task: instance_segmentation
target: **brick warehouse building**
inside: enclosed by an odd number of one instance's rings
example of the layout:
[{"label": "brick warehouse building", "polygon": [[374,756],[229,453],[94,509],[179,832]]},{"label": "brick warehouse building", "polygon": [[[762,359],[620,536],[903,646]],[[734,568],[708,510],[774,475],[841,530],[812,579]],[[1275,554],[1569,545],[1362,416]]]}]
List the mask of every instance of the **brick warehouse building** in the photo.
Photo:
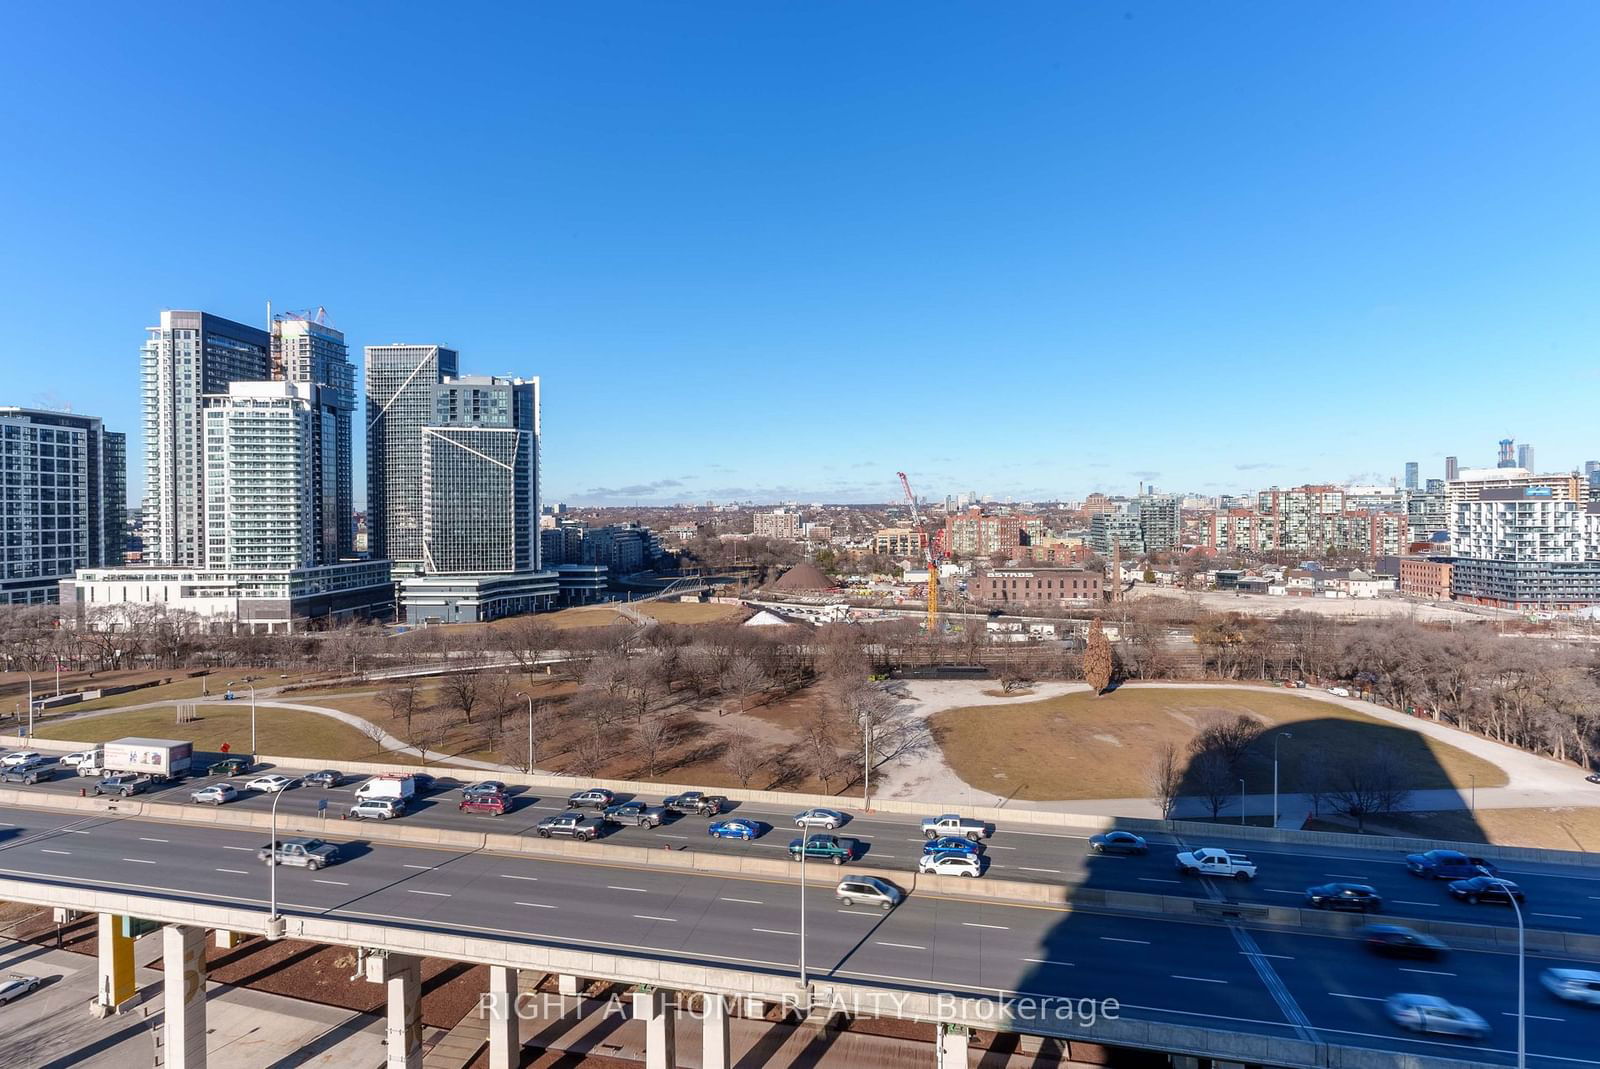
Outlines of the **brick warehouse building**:
[{"label": "brick warehouse building", "polygon": [[1074,607],[1097,603],[1102,600],[1103,576],[1098,572],[1074,568],[1035,567],[999,569],[975,575],[969,581],[968,592],[973,601],[985,604]]}]

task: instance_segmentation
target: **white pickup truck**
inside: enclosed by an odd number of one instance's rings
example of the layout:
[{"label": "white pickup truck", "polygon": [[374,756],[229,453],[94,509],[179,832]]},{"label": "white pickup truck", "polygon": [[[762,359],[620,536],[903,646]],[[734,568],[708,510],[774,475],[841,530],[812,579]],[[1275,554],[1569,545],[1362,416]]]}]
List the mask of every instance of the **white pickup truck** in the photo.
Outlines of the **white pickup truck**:
[{"label": "white pickup truck", "polygon": [[946,814],[936,817],[926,818],[921,823],[921,829],[926,839],[934,839],[946,836],[963,836],[970,840],[975,841],[988,837],[990,833],[989,827],[985,822],[964,817],[954,814]]},{"label": "white pickup truck", "polygon": [[1257,871],[1256,864],[1245,855],[1233,853],[1217,848],[1198,848],[1192,851],[1179,853],[1176,858],[1176,868],[1185,875],[1202,875],[1234,878],[1241,881],[1253,879]]}]

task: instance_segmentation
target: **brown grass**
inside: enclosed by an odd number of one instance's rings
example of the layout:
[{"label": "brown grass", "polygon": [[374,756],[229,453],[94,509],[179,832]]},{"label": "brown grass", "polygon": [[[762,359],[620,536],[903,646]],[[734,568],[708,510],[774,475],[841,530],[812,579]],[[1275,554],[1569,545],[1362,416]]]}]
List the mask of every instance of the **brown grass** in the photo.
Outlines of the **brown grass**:
[{"label": "brown grass", "polygon": [[1251,793],[1271,792],[1273,728],[1286,728],[1294,737],[1281,743],[1281,790],[1298,791],[1303,757],[1316,754],[1335,764],[1342,757],[1382,746],[1401,759],[1413,789],[1466,787],[1474,775],[1479,786],[1502,786],[1507,778],[1497,766],[1456,748],[1339,706],[1266,692],[1250,693],[1206,689],[1122,688],[1100,698],[1081,693],[1014,705],[971,707],[937,713],[931,722],[950,766],[967,782],[980,789],[1031,800],[1138,797],[1148,794],[1148,769],[1157,746],[1168,740],[1184,751],[1197,728],[1212,718],[1249,714],[1261,722],[1261,734],[1247,758],[1243,774]]},{"label": "brown grass", "polygon": [[[1480,809],[1474,813],[1464,810],[1408,813],[1383,819],[1368,828],[1375,835],[1431,838],[1446,841],[1473,842],[1546,849],[1600,851],[1600,808],[1582,807],[1551,808]],[[1353,828],[1325,821],[1308,823],[1308,829],[1349,833]]]},{"label": "brown grass", "polygon": [[[102,742],[130,736],[185,739],[193,741],[197,750],[216,752],[226,742],[234,753],[249,753],[251,736],[249,703],[244,701],[226,706],[201,706],[199,719],[178,725],[173,707],[114,713],[52,727],[48,737],[85,742]],[[332,719],[311,713],[262,707],[257,711],[257,752],[274,755],[320,757],[339,760],[373,760],[383,751],[358,731]],[[399,759],[387,755],[384,760]]]}]

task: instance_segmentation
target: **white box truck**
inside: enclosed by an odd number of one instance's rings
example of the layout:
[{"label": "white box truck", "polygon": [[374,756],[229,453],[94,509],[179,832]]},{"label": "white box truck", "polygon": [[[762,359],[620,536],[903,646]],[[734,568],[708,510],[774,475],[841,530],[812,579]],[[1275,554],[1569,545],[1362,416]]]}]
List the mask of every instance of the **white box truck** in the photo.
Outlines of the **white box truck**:
[{"label": "white box truck", "polygon": [[389,800],[405,805],[417,795],[416,780],[410,775],[381,775],[367,780],[356,789],[355,795],[358,802],[373,799]]},{"label": "white box truck", "polygon": [[193,753],[193,744],[187,741],[130,737],[105,743],[99,771],[104,775],[125,774],[149,777],[152,781],[161,782],[177,779],[190,771]]}]

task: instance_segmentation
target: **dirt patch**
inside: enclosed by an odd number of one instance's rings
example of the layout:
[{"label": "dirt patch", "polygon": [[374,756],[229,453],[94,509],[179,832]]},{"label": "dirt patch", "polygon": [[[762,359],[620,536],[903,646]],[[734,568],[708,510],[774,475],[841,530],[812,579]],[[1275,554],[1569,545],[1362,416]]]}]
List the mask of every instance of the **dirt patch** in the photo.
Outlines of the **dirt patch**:
[{"label": "dirt patch", "polygon": [[[251,708],[248,700],[222,705],[209,704],[198,707],[196,719],[178,725],[173,707],[113,713],[64,723],[50,728],[51,738],[71,741],[100,742],[125,737],[185,738],[193,741],[197,750],[217,753],[225,742],[234,753],[249,753],[251,739]],[[291,754],[357,761],[374,759],[387,753],[352,727],[323,716],[301,711],[259,706],[256,717],[257,753]]]},{"label": "dirt patch", "polygon": [[1023,689],[1008,691],[997,689],[987,689],[980,692],[984,695],[989,697],[1005,699],[1033,696],[1036,692],[1031,689]]}]

